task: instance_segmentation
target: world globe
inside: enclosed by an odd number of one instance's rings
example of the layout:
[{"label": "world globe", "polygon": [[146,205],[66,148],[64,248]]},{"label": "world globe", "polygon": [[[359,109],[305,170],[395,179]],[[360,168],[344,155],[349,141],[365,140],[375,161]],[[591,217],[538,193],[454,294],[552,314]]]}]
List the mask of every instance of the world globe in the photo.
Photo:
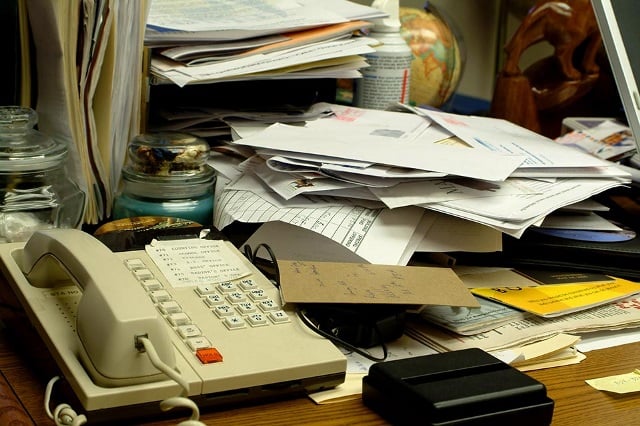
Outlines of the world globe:
[{"label": "world globe", "polygon": [[401,34],[411,49],[413,54],[409,95],[409,103],[413,105],[439,107],[446,103],[456,89],[460,81],[463,68],[464,57],[461,47],[462,40],[455,34],[451,27],[436,10],[400,7],[399,16],[401,23]]}]

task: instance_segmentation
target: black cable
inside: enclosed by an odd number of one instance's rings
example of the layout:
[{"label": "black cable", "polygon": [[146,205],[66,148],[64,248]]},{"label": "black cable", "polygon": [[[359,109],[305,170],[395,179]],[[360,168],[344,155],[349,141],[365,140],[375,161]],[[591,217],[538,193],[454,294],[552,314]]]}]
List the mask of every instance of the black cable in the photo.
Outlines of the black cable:
[{"label": "black cable", "polygon": [[[298,308],[297,311],[298,316],[305,325],[318,334],[337,344],[346,348],[370,360],[378,362],[385,361],[388,355],[387,345],[384,342],[380,343],[383,353],[383,357],[376,357],[361,349],[317,327],[307,316],[303,308]],[[376,326],[374,326],[376,333],[381,334]]]},{"label": "black cable", "polygon": [[[278,289],[280,286],[280,278],[279,269],[276,256],[271,248],[268,244],[264,243],[260,243],[254,250],[246,243],[243,248],[244,254],[254,266],[256,266],[259,270],[267,275],[272,275],[273,277],[274,284]],[[259,263],[258,253],[260,248],[264,248],[267,252],[270,258],[265,260],[270,261],[270,264],[273,268],[273,272],[268,272],[263,269]]]},{"label": "black cable", "polygon": [[[304,309],[297,308],[297,315],[303,323],[313,331],[333,342],[370,360],[378,362],[386,360],[388,353],[387,347],[383,342],[380,344],[384,355],[380,358],[376,357],[361,349],[317,327],[307,316]],[[274,285],[278,288],[280,287],[280,275],[277,260],[275,254],[269,245],[265,243],[260,243],[254,250],[246,243],[243,248],[244,254],[248,260],[264,273],[267,274],[259,264],[258,252],[262,247],[266,250],[270,258],[271,265],[274,269],[273,274]],[[375,331],[380,337],[381,334],[377,326],[373,326]]]}]

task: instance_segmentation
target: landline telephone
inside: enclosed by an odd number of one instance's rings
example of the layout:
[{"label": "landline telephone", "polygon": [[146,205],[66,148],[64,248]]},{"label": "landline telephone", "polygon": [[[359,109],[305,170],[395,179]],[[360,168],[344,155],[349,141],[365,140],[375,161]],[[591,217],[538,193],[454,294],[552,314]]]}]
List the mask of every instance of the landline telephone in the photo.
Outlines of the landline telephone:
[{"label": "landline telephone", "polygon": [[[278,291],[255,267],[227,241],[217,241],[250,273],[240,279],[219,283],[180,286],[172,284],[145,251],[114,253],[92,236],[76,229],[50,229],[36,232],[27,242],[0,245],[2,272],[23,306],[91,420],[106,417],[113,419],[114,410],[123,415],[159,412],[156,402],[182,393],[181,386],[154,367],[140,342],[143,337],[151,342],[159,359],[181,375],[188,389],[187,394],[201,406],[272,396],[281,392],[310,391],[336,386],[345,379],[346,359],[335,346],[304,326],[291,309],[280,305]],[[135,409],[123,411],[123,406]]]}]

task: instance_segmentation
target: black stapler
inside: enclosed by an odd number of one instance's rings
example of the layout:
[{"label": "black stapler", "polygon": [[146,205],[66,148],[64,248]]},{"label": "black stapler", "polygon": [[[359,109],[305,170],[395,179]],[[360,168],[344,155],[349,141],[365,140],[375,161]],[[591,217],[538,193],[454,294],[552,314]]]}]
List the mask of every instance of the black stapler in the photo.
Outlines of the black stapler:
[{"label": "black stapler", "polygon": [[463,350],[378,363],[371,366],[367,375],[363,379],[362,402],[395,425],[504,425],[533,426],[550,425],[553,414],[554,402],[547,395],[546,386],[480,349],[471,348]]}]

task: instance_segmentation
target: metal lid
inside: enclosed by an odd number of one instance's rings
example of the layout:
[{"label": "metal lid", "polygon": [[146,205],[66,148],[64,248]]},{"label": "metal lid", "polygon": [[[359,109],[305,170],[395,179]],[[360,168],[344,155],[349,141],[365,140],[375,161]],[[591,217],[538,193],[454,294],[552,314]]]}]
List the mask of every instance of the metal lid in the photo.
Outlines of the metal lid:
[{"label": "metal lid", "polygon": [[67,154],[67,149],[65,145],[55,141],[50,137],[32,128],[37,124],[37,113],[30,108],[17,106],[0,106],[0,172],[14,172],[37,171],[45,170],[60,166]]}]

